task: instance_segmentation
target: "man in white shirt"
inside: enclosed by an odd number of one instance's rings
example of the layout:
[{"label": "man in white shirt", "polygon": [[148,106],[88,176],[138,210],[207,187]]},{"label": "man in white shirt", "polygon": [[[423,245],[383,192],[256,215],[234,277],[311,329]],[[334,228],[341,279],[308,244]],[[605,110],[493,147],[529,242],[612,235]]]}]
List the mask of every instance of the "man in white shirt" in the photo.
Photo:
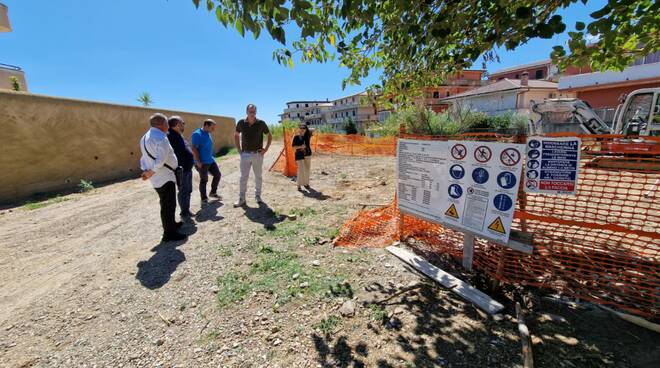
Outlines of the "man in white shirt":
[{"label": "man in white shirt", "polygon": [[156,113],[150,117],[150,128],[140,140],[141,153],[140,166],[143,171],[142,176],[143,181],[149,179],[159,196],[161,209],[160,213],[163,229],[163,236],[162,241],[176,241],[184,239],[188,236],[177,231],[182,224],[175,221],[176,204],[176,183],[175,170],[178,165],[177,159],[167,137],[168,125],[168,119],[164,114]]}]

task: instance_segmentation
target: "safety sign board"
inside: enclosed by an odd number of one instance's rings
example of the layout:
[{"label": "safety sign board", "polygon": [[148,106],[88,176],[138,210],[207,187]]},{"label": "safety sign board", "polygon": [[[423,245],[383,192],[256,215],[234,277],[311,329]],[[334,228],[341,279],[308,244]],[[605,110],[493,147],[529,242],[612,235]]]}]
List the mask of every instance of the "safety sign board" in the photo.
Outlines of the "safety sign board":
[{"label": "safety sign board", "polygon": [[446,182],[445,196],[441,197],[442,223],[490,240],[507,245],[519,186],[522,181],[521,177],[523,161],[521,156],[526,147],[520,144],[465,141],[447,141],[451,151],[447,158],[446,171],[444,175]]},{"label": "safety sign board", "polygon": [[448,193],[445,176],[447,175],[447,158],[450,147],[446,141],[436,141],[399,139],[397,149],[397,172],[398,176],[397,191],[397,201],[399,208],[402,212],[434,222],[439,223],[447,210],[446,201],[441,200],[451,194],[459,197],[463,194],[460,187]]},{"label": "safety sign board", "polygon": [[529,137],[526,149],[527,159],[524,191],[530,193],[563,194],[575,195],[577,188],[580,158],[581,139],[576,137]]},{"label": "safety sign board", "polygon": [[445,215],[457,219],[459,218],[458,213],[454,204],[452,203],[450,207],[445,211]]},{"label": "safety sign board", "polygon": [[505,234],[506,230],[505,229],[502,221],[500,217],[497,217],[487,228],[491,230],[502,234]]}]

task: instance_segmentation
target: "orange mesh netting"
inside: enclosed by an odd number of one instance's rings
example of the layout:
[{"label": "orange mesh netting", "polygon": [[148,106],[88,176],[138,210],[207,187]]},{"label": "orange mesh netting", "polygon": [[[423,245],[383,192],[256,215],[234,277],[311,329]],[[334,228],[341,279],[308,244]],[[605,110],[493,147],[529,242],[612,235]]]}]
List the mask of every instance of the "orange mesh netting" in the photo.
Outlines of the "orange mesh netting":
[{"label": "orange mesh netting", "polygon": [[[646,138],[646,143],[624,142],[619,135],[576,135],[582,139],[582,149],[577,196],[562,196],[526,193],[520,190],[512,229],[532,234],[533,254],[526,254],[480,239],[475,242],[473,267],[502,282],[550,288],[574,297],[614,307],[620,310],[654,319],[660,318],[660,176],[660,137]],[[358,247],[368,246],[379,247],[390,245],[395,239],[413,237],[436,252],[448,254],[458,259],[462,257],[462,233],[400,213],[394,203],[387,207],[361,211],[343,226],[335,242],[337,246]],[[524,141],[524,137],[480,136],[451,137],[452,138],[507,141]],[[415,139],[446,139],[450,137],[426,137],[406,136]]]},{"label": "orange mesh netting", "polygon": [[[373,155],[382,156],[394,156],[396,153],[396,137],[372,138],[359,135],[328,134],[324,133],[315,133],[310,142],[313,153],[324,153],[341,154],[361,156],[369,156]],[[291,146],[293,137],[292,133],[285,130],[283,136],[284,142],[284,146],[278,158],[269,170],[280,172],[289,177],[295,176],[297,171],[294,152]]]}]

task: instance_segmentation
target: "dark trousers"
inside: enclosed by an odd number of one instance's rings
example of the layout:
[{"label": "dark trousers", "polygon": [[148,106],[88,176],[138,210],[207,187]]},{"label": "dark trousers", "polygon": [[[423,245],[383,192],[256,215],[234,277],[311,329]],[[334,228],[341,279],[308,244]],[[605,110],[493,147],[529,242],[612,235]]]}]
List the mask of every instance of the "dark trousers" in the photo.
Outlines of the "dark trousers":
[{"label": "dark trousers", "polygon": [[192,170],[185,170],[181,173],[181,177],[180,184],[178,190],[178,197],[180,212],[181,215],[190,214],[190,201],[192,190]]},{"label": "dark trousers", "polygon": [[214,162],[210,164],[203,164],[201,168],[197,168],[200,175],[199,191],[202,200],[207,199],[206,188],[209,172],[213,177],[211,184],[211,189],[210,193],[217,193],[217,189],[221,178],[221,174],[217,164]]},{"label": "dark trousers", "polygon": [[177,232],[175,219],[176,203],[176,186],[174,182],[170,181],[159,188],[155,188],[160,198],[160,213],[164,235],[169,235]]}]

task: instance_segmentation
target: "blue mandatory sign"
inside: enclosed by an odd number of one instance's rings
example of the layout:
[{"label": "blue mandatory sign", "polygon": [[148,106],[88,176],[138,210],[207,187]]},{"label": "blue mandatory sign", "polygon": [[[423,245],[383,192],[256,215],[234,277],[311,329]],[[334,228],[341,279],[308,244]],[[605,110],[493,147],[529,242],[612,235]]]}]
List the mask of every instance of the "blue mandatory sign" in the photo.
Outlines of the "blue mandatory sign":
[{"label": "blue mandatory sign", "polygon": [[539,148],[541,144],[540,141],[536,140],[532,140],[528,142],[529,147],[533,149],[535,149]]},{"label": "blue mandatory sign", "polygon": [[479,184],[483,184],[488,181],[489,177],[488,171],[486,169],[482,168],[477,168],[472,172],[472,177],[475,183]]},{"label": "blue mandatory sign", "polygon": [[538,168],[540,164],[539,161],[535,160],[531,160],[527,162],[527,167],[530,169],[536,169]]},{"label": "blue mandatory sign", "polygon": [[539,172],[535,170],[530,170],[526,172],[526,175],[528,179],[537,179],[539,174]]},{"label": "blue mandatory sign", "polygon": [[465,169],[460,165],[456,164],[450,167],[450,174],[452,178],[456,179],[460,179],[464,177],[465,171]]},{"label": "blue mandatory sign", "polygon": [[497,210],[502,211],[507,211],[511,209],[513,205],[513,203],[512,198],[505,194],[499,194],[494,197],[494,205]]},{"label": "blue mandatory sign", "polygon": [[463,193],[463,191],[461,187],[457,184],[451,184],[448,188],[448,192],[449,196],[455,199],[457,199],[461,197]]},{"label": "blue mandatory sign", "polygon": [[515,175],[514,174],[510,172],[505,171],[500,173],[497,177],[497,182],[499,186],[505,189],[509,189],[513,188],[516,184],[517,180]]},{"label": "blue mandatory sign", "polygon": [[528,155],[530,159],[537,159],[540,155],[540,151],[538,150],[533,149],[528,152]]}]

